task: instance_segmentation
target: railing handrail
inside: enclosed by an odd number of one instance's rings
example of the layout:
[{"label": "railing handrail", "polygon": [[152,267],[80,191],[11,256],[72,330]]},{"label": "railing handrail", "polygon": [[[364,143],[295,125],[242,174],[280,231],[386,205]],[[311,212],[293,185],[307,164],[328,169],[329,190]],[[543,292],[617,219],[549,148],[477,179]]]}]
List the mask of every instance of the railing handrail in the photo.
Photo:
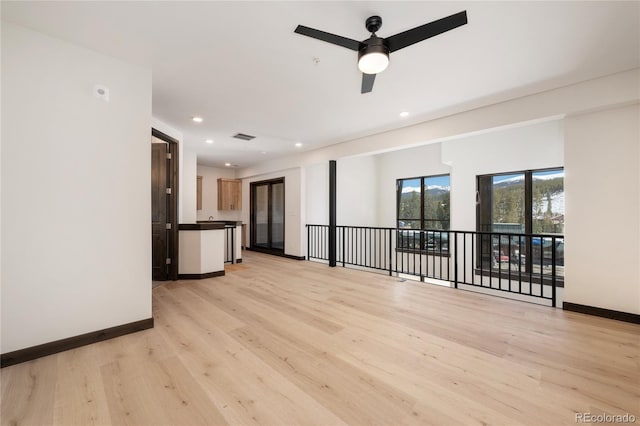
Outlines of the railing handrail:
[{"label": "railing handrail", "polygon": [[[368,226],[346,225],[336,225],[337,229],[342,227],[359,229],[372,229],[389,230],[406,231],[427,232],[450,233],[472,233],[482,235],[502,235],[518,237],[529,237],[533,238],[537,237],[550,238],[554,237],[557,239],[565,238],[563,234],[549,233],[516,233],[500,231],[481,231],[467,230],[449,229],[445,230],[441,229],[427,229],[411,228],[377,227]],[[315,226],[320,227],[327,227],[330,225],[320,224],[306,224],[305,227],[311,227]]]}]

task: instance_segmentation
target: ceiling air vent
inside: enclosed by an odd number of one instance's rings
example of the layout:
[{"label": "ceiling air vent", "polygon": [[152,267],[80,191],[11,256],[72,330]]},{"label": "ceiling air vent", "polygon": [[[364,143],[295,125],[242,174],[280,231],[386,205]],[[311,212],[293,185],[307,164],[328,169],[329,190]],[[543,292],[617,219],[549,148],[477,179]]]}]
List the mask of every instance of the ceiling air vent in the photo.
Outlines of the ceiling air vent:
[{"label": "ceiling air vent", "polygon": [[242,133],[238,133],[234,135],[233,138],[241,139],[242,140],[249,141],[256,138],[254,137],[256,136],[249,135]]}]

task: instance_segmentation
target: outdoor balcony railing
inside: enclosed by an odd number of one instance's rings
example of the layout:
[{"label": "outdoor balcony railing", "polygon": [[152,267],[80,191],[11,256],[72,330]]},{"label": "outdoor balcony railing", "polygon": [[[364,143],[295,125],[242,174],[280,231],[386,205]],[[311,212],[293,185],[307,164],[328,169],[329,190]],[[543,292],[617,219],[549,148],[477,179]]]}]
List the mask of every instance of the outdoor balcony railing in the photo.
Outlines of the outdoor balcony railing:
[{"label": "outdoor balcony railing", "polygon": [[[540,302],[556,306],[557,288],[563,285],[564,267],[564,239],[563,235],[529,234],[444,230],[426,230],[374,227],[336,226],[336,261],[338,265],[383,271],[391,275],[412,276],[422,280],[437,280],[451,283],[455,288],[480,289],[520,295],[520,299]],[[307,260],[329,261],[329,225],[307,225]]]}]

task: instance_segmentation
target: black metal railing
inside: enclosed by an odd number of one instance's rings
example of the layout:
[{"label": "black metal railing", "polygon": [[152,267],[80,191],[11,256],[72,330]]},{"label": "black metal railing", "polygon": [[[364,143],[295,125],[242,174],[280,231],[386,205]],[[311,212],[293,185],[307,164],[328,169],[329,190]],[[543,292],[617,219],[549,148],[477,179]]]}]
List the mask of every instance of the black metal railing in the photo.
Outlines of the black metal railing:
[{"label": "black metal railing", "polygon": [[564,236],[558,235],[457,231],[451,231],[455,264],[453,284],[457,288],[480,288],[498,292],[511,293],[533,298],[551,301],[552,307],[557,305],[557,288],[564,283]]},{"label": "black metal railing", "polygon": [[342,263],[342,266],[350,265],[363,268],[367,268],[386,271],[391,271],[393,263],[394,229],[390,228],[355,227],[349,226],[337,226],[337,262]]},{"label": "black metal railing", "polygon": [[[389,274],[414,276],[423,281],[427,279],[451,282],[455,288],[474,289],[490,293],[495,292],[517,294],[527,299],[546,300],[556,307],[557,287],[562,285],[564,272],[564,237],[560,235],[501,233],[491,232],[429,230],[350,226],[336,226],[336,262],[341,265],[383,271]],[[307,259],[329,261],[329,225],[307,225]]]},{"label": "black metal railing", "polygon": [[236,258],[236,249],[235,245],[236,235],[236,225],[225,225],[225,263],[235,264]]}]

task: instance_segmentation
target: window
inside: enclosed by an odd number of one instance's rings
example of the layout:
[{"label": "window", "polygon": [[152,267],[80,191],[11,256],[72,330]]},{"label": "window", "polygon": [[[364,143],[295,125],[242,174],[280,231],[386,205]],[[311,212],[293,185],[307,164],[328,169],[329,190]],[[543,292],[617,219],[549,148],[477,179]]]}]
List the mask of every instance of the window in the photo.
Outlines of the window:
[{"label": "window", "polygon": [[539,171],[532,172],[532,233],[545,233],[564,234],[564,169],[557,170]]},{"label": "window", "polygon": [[397,247],[404,249],[426,249],[432,252],[442,252],[448,250],[448,233],[439,231],[449,230],[450,218],[450,175],[445,175],[397,179],[397,228],[407,231],[399,231]]},{"label": "window", "polygon": [[564,169],[548,169],[511,173],[478,176],[478,231],[504,233],[543,233],[562,234],[564,230]]},{"label": "window", "polygon": [[[478,267],[503,271],[520,271],[545,274],[551,266],[551,258],[555,254],[557,274],[562,276],[564,264],[564,242],[562,238],[511,236],[503,234],[562,234],[564,230],[564,170],[560,168],[477,176],[477,230],[493,234],[480,235],[478,251]],[[556,247],[552,247],[554,240]]]}]

